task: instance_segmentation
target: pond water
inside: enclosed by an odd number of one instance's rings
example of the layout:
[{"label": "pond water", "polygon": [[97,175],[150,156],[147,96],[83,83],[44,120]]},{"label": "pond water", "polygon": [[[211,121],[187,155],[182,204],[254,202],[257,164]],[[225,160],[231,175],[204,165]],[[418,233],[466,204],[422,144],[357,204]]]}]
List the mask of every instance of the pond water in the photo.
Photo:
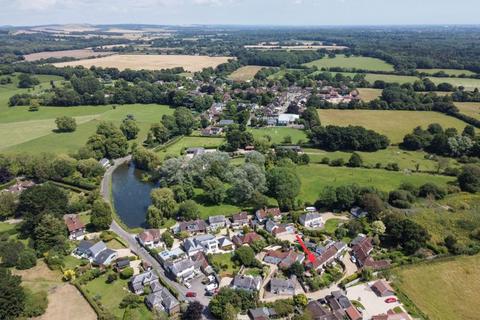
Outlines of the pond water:
[{"label": "pond water", "polygon": [[151,190],[157,186],[153,183],[143,182],[141,179],[142,171],[136,169],[133,163],[129,164],[125,163],[116,168],[112,175],[112,196],[115,209],[122,221],[129,227],[146,227],[146,212],[148,207],[151,203],[150,194]]}]

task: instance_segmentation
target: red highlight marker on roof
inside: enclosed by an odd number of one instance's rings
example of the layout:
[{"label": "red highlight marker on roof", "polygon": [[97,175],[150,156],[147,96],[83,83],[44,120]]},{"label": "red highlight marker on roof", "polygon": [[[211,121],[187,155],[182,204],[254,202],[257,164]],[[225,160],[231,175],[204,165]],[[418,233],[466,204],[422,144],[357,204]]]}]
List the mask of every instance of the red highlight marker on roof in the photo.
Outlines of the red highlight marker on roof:
[{"label": "red highlight marker on roof", "polygon": [[298,242],[302,248],[306,255],[308,259],[311,263],[314,263],[316,260],[316,258],[308,249],[299,235],[296,235],[296,238]]}]

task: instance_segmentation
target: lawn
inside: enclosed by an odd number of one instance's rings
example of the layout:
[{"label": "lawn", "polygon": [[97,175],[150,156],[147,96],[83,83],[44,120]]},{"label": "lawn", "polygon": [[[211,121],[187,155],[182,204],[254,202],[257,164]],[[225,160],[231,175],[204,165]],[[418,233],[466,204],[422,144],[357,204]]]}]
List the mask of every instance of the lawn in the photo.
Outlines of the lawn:
[{"label": "lawn", "polygon": [[[144,141],[152,123],[159,122],[163,114],[172,114],[173,110],[164,105],[146,105],[135,104],[129,105],[118,106],[114,109],[110,106],[97,107],[104,111],[98,115],[84,116],[77,118],[78,125],[76,132],[66,133],[56,133],[51,131],[55,128],[54,118],[50,119],[38,120],[23,122],[0,124],[0,132],[5,132],[5,135],[14,137],[14,139],[3,140],[0,144],[0,151],[2,148],[8,152],[21,152],[38,153],[47,151],[58,153],[67,153],[75,151],[85,144],[88,138],[95,132],[96,128],[100,121],[113,121],[118,127],[122,120],[129,114],[134,115],[140,128],[139,134],[135,142],[140,143]],[[85,106],[61,108],[71,110],[76,109],[80,110],[84,108],[91,111],[93,107]]]},{"label": "lawn", "polygon": [[235,81],[249,81],[253,80],[255,75],[264,67],[260,66],[245,66],[236,70],[228,76],[228,79]]},{"label": "lawn", "polygon": [[397,144],[403,141],[403,137],[417,126],[421,126],[425,128],[432,123],[438,123],[445,128],[455,127],[460,133],[467,124],[455,118],[436,112],[414,111],[373,110],[343,110],[329,109],[318,111],[320,119],[323,125],[337,125],[341,126],[356,125],[377,131],[379,133],[387,135],[393,144]]},{"label": "lawn", "polygon": [[417,71],[421,73],[425,73],[431,75],[435,74],[439,72],[443,72],[450,76],[459,76],[463,74],[468,76],[473,75],[475,75],[475,73],[469,70],[455,69],[437,69],[433,68],[435,69],[417,69]]},{"label": "lawn", "polygon": [[328,234],[333,234],[341,223],[344,223],[345,220],[339,219],[333,218],[335,219],[330,219],[325,222],[324,228],[325,232],[330,233]]},{"label": "lawn", "polygon": [[378,98],[382,95],[382,90],[380,89],[365,88],[356,89],[359,91],[359,92],[361,100],[366,101],[364,102],[369,102]]},{"label": "lawn", "polygon": [[[418,171],[433,171],[437,170],[437,162],[433,160],[425,158],[428,154],[422,151],[413,151],[403,150],[395,146],[391,146],[386,149],[373,152],[357,152],[361,157],[365,165],[373,167],[378,163],[381,163],[383,167],[389,163],[397,163],[401,170],[406,169],[413,171],[417,171],[417,164],[419,166]],[[342,158],[346,163],[353,153],[340,151],[331,152],[319,149],[307,148],[303,151],[309,155],[311,163],[320,163],[323,158],[327,157],[331,160]],[[456,161],[452,160],[450,162],[450,166],[458,165]]]},{"label": "lawn", "polygon": [[445,186],[447,182],[455,180],[454,178],[443,176],[418,173],[412,174],[406,174],[402,172],[396,172],[379,169],[370,169],[339,167],[330,167],[326,165],[314,164],[310,164],[305,166],[298,166],[296,170],[301,180],[301,189],[299,197],[301,200],[312,203],[316,201],[321,191],[327,186],[337,186],[355,183],[361,186],[370,186],[375,187],[380,190],[388,192],[398,187],[401,183],[406,182],[419,186],[427,182],[431,182],[437,184]]},{"label": "lawn", "polygon": [[376,58],[364,57],[347,57],[343,55],[338,55],[334,58],[330,58],[326,57],[322,59],[316,60],[305,64],[306,66],[311,67],[315,66],[319,68],[327,68],[339,67],[347,69],[359,69],[377,71],[394,71],[393,66],[382,60]]},{"label": "lawn", "polygon": [[304,131],[298,129],[286,127],[267,127],[265,128],[250,128],[248,129],[253,135],[255,139],[263,138],[267,136],[270,138],[272,143],[279,144],[283,143],[284,137],[290,136],[292,143],[296,144],[300,141],[306,142],[308,139]]},{"label": "lawn", "polygon": [[191,147],[217,148],[224,142],[224,138],[218,137],[207,137],[189,136],[185,136],[178,141],[164,149],[157,151],[161,158],[165,158],[167,155],[171,155],[176,156],[181,155],[184,150]]},{"label": "lawn", "polygon": [[454,78],[446,77],[448,78],[434,77],[428,78],[437,85],[441,83],[449,83],[453,85],[454,86],[462,86],[467,90],[473,90],[477,88],[479,88],[480,90],[480,79],[466,78]]},{"label": "lawn", "polygon": [[454,102],[455,106],[461,111],[459,112],[469,116],[477,119],[480,120],[480,103],[476,102]]},{"label": "lawn", "polygon": [[239,269],[237,265],[236,266],[232,260],[233,254],[234,253],[226,253],[224,254],[215,254],[210,256],[208,260],[212,263],[211,264],[218,267],[220,271],[220,276],[224,277],[225,276],[233,276],[238,270]]},{"label": "lawn", "polygon": [[449,259],[442,261],[437,261],[415,265],[398,269],[394,272],[398,277],[395,283],[408,298],[414,302],[419,309],[427,315],[430,319],[443,320],[459,319],[470,320],[474,320],[478,319],[478,311],[473,306],[477,304],[480,298],[480,255],[473,256],[460,256],[453,259]]}]

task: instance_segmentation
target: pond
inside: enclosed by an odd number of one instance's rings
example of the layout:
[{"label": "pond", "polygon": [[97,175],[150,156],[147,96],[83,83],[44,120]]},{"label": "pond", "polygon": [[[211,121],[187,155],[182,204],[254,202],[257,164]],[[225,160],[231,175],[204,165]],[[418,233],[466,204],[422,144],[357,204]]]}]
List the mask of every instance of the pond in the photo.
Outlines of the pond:
[{"label": "pond", "polygon": [[133,163],[125,163],[116,168],[112,175],[112,196],[115,209],[120,218],[127,226],[132,228],[139,227],[146,227],[146,212],[148,207],[151,203],[150,194],[151,190],[157,186],[152,183],[142,181],[141,178],[143,171],[136,169]]}]

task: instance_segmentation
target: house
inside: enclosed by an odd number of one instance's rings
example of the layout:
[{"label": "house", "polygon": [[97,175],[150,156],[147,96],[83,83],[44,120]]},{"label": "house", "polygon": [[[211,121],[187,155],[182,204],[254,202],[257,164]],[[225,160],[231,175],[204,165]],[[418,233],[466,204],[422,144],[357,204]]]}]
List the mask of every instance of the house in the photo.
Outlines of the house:
[{"label": "house", "polygon": [[179,229],[180,231],[184,231],[189,233],[192,234],[201,233],[205,233],[207,229],[207,226],[205,221],[198,219],[199,220],[194,220],[190,221],[180,222]]},{"label": "house", "polygon": [[258,234],[255,232],[250,232],[244,235],[236,235],[232,238],[232,242],[238,247],[239,247],[246,244],[251,245],[253,242],[263,240],[263,237]]},{"label": "house", "polygon": [[361,236],[354,239],[355,244],[352,248],[352,255],[356,258],[356,262],[359,267],[368,267],[374,270],[379,270],[387,268],[391,263],[387,260],[374,260],[370,255],[373,250],[372,239],[371,237]]},{"label": "house", "polygon": [[114,268],[116,272],[119,272],[126,268],[130,266],[130,259],[127,257],[126,257],[118,259],[115,263]]},{"label": "house", "polygon": [[192,259],[192,260],[194,264],[194,268],[200,270],[205,274],[207,275],[214,274],[215,272],[211,266],[210,266],[206,257],[204,253],[203,252],[199,252],[190,258]]},{"label": "house", "polygon": [[134,293],[138,295],[143,294],[146,286],[151,286],[152,283],[157,282],[159,278],[158,277],[155,272],[151,271],[148,271],[141,273],[132,277],[128,283],[130,290]]},{"label": "house", "polygon": [[193,147],[186,149],[186,153],[185,151],[187,157],[192,158],[198,155],[204,154],[205,152],[205,148],[201,147]]},{"label": "house", "polygon": [[103,159],[99,160],[99,164],[104,168],[107,169],[111,166],[110,161],[110,160],[106,158],[101,158]]},{"label": "house", "polygon": [[156,286],[154,290],[145,298],[145,303],[150,310],[164,311],[170,316],[174,315],[180,312],[180,304],[178,300],[164,287],[160,286]]},{"label": "house", "polygon": [[84,238],[85,232],[86,231],[85,224],[81,221],[77,215],[66,214],[68,215],[64,215],[64,221],[67,227],[69,234],[69,239],[72,240],[80,240]]},{"label": "house", "polygon": [[219,250],[219,245],[218,241],[214,235],[210,234],[204,234],[206,235],[201,235],[185,239],[183,246],[186,253],[190,256],[192,256],[201,251],[207,254],[217,253]]},{"label": "house", "polygon": [[140,244],[144,247],[153,248],[158,247],[161,243],[161,236],[160,229],[149,229],[145,230],[136,236]]},{"label": "house", "polygon": [[266,221],[268,219],[272,219],[276,221],[278,221],[282,218],[281,212],[279,208],[263,208],[265,209],[260,209],[256,211],[255,216],[258,221],[258,222],[262,223]]},{"label": "house", "polygon": [[355,207],[351,209],[350,212],[355,218],[362,218],[367,216],[368,212],[366,211],[365,211],[359,207]]},{"label": "house", "polygon": [[278,117],[277,122],[279,126],[285,126],[294,123],[299,120],[300,116],[297,114],[293,114],[283,113],[285,114],[280,114]]},{"label": "house", "polygon": [[251,320],[266,320],[272,318],[270,317],[275,318],[277,315],[276,311],[272,308],[260,307],[262,308],[250,309],[249,308],[248,314]]},{"label": "house", "polygon": [[228,239],[228,237],[221,237],[219,238],[218,239],[218,245],[219,249],[220,249],[224,251],[229,251],[233,250],[233,242]]},{"label": "house", "polygon": [[270,282],[270,291],[275,294],[284,295],[295,295],[295,291],[296,287],[295,282],[296,277],[292,276],[290,279],[272,278]]},{"label": "house", "polygon": [[388,282],[382,279],[377,281],[371,286],[372,291],[373,291],[380,297],[382,297],[391,296],[395,294],[395,290],[392,288]]},{"label": "house", "polygon": [[223,130],[222,128],[209,126],[209,127],[206,128],[201,130],[201,134],[204,136],[214,136],[219,135],[221,134]]},{"label": "house", "polygon": [[29,180],[17,180],[17,182],[13,185],[11,186],[7,189],[0,191],[3,192],[7,192],[11,193],[16,194],[22,193],[23,191],[32,187],[36,185],[35,184],[33,181]]},{"label": "house", "polygon": [[75,249],[74,253],[79,256],[86,259],[95,264],[102,266],[107,266],[111,264],[114,260],[118,258],[118,253],[114,250],[107,248],[104,242],[100,241],[96,243],[93,243],[89,241],[82,240],[77,248]]},{"label": "house", "polygon": [[241,213],[234,214],[232,217],[232,227],[238,228],[239,226],[240,228],[242,227],[249,224],[249,220],[247,212],[239,212]]},{"label": "house", "polygon": [[192,279],[195,275],[195,266],[193,261],[189,257],[173,262],[168,262],[165,264],[165,268],[173,278],[180,282],[184,282]]},{"label": "house", "polygon": [[330,310],[322,305],[319,301],[315,300],[309,302],[306,307],[306,310],[312,319],[317,320],[344,320],[343,315],[339,314],[340,313],[335,313]]},{"label": "house", "polygon": [[277,265],[282,269],[288,269],[293,263],[297,262],[302,263],[306,256],[302,253],[298,253],[293,250],[286,251],[276,250],[269,250],[266,254],[263,260],[264,262]]},{"label": "house", "polygon": [[347,245],[345,243],[338,241],[340,242],[335,242],[330,244],[323,250],[321,254],[317,254],[315,261],[313,263],[309,263],[310,267],[316,270],[318,270],[340,258],[347,249]]},{"label": "house", "polygon": [[218,215],[216,216],[211,216],[208,218],[209,224],[211,230],[217,230],[215,229],[225,228],[227,224],[227,219],[222,215]]},{"label": "house", "polygon": [[225,120],[220,120],[217,125],[220,127],[225,127],[231,125],[235,124],[234,123],[234,120],[228,119],[223,119]]},{"label": "house", "polygon": [[[349,308],[353,306],[349,299],[340,291],[333,291],[330,295],[326,296],[325,299],[330,307],[332,311],[338,314],[342,314],[344,316],[348,316],[345,311]],[[352,311],[351,311],[353,316],[354,312]]]},{"label": "house", "polygon": [[262,282],[262,277],[258,276],[244,275],[236,275],[233,281],[233,286],[232,284],[233,289],[240,289],[250,291],[257,291],[260,289]]},{"label": "house", "polygon": [[356,308],[356,307],[352,305],[344,310],[349,320],[362,320],[363,318],[361,314]]},{"label": "house", "polygon": [[323,227],[324,223],[324,221],[322,215],[316,212],[310,212],[300,216],[299,220],[300,224],[308,228],[319,228]]},{"label": "house", "polygon": [[168,262],[174,262],[183,259],[187,256],[185,252],[179,247],[177,247],[170,250],[165,250],[159,253],[158,255],[159,259],[163,266],[164,264]]}]

